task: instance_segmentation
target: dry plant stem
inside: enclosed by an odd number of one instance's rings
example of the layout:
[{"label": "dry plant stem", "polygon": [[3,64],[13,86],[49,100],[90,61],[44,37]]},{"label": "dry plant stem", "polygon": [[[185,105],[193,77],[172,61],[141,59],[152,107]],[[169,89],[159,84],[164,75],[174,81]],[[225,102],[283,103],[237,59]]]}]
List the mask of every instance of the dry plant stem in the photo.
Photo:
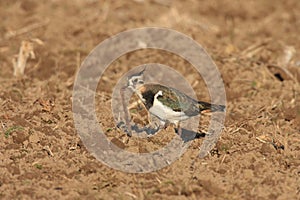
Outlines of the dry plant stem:
[{"label": "dry plant stem", "polygon": [[132,132],[129,118],[129,114],[125,101],[125,96],[124,98],[125,92],[125,91],[127,87],[123,87],[123,89],[122,87],[120,91],[122,102],[122,104],[125,116],[125,122],[128,129],[128,136],[132,137],[130,136],[132,136]]},{"label": "dry plant stem", "polygon": [[51,150],[49,146],[45,146],[44,148],[43,146],[43,150],[45,150],[48,154],[49,155],[53,157],[54,155]]},{"label": "dry plant stem", "polygon": [[133,199],[137,199],[137,196],[129,192],[125,192],[124,194],[125,194],[133,198]]},{"label": "dry plant stem", "polygon": [[1,125],[4,132],[6,130],[5,127],[4,123],[1,121]]},{"label": "dry plant stem", "polygon": [[24,75],[24,71],[26,66],[27,60],[30,57],[34,59],[35,57],[35,55],[33,51],[33,43],[32,43],[28,41],[22,41],[21,45],[17,59],[13,59],[14,71],[14,76],[20,76]]},{"label": "dry plant stem", "polygon": [[270,66],[271,67],[276,68],[281,70],[289,77],[296,83],[298,83],[298,81],[296,79],[287,68],[275,65],[269,65],[268,68],[268,70]]},{"label": "dry plant stem", "polygon": [[246,49],[241,52],[241,56],[244,57],[251,57],[256,53],[262,50],[262,47],[267,45],[271,40],[272,39],[266,39],[266,40],[256,43],[250,46]]},{"label": "dry plant stem", "polygon": [[12,31],[9,32],[5,34],[4,39],[9,39],[16,36],[29,32],[36,29],[44,26],[48,24],[50,20],[48,19],[45,20],[45,21],[32,24],[28,26],[22,28],[18,30]]}]

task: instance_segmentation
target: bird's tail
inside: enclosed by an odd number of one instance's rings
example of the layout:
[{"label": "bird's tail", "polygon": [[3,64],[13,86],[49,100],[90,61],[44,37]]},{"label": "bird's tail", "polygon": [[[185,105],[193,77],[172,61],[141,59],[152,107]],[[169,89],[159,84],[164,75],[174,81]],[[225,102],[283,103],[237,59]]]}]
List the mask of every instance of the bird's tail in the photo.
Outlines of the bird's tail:
[{"label": "bird's tail", "polygon": [[224,105],[211,104],[206,102],[198,101],[199,108],[200,112],[203,111],[219,112],[225,112],[226,108],[226,106]]}]

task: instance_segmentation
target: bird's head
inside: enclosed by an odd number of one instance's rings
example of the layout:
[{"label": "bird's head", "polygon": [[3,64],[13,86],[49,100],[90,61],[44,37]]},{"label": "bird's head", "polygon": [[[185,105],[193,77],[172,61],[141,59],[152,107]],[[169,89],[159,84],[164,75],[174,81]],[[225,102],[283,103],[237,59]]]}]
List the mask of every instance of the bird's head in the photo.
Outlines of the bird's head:
[{"label": "bird's head", "polygon": [[136,89],[140,86],[144,84],[144,76],[143,74],[145,70],[144,68],[142,71],[132,75],[127,78],[127,87],[134,91],[136,91]]}]

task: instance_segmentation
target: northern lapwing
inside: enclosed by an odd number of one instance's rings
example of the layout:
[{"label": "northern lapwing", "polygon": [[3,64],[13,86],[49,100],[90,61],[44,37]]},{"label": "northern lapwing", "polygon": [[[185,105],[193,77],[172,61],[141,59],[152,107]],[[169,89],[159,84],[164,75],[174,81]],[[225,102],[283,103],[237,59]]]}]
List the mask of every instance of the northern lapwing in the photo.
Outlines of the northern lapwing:
[{"label": "northern lapwing", "polygon": [[177,128],[177,133],[181,136],[182,130],[180,126],[180,122],[194,116],[198,115],[204,111],[221,112],[225,112],[225,105],[218,105],[196,100],[192,98],[180,91],[174,88],[165,86],[160,84],[144,83],[144,69],[140,72],[132,75],[127,78],[127,87],[137,94],[139,98],[143,103],[148,111],[159,119],[165,127],[170,124],[174,124]]}]

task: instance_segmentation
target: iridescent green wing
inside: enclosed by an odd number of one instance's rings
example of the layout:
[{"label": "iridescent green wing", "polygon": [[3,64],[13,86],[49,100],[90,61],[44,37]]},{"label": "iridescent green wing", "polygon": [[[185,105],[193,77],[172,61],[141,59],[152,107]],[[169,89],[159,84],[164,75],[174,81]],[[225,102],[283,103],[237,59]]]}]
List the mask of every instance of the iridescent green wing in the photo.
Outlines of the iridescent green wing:
[{"label": "iridescent green wing", "polygon": [[164,105],[170,108],[175,111],[179,112],[183,110],[182,105],[181,107],[180,98],[176,95],[177,94],[168,88],[161,88],[162,94],[163,92],[162,96],[158,96],[157,99]]},{"label": "iridescent green wing", "polygon": [[189,97],[183,93],[173,88],[163,87],[160,88],[160,89],[163,93],[163,95],[158,97],[159,102],[160,101],[165,105],[169,107],[173,110],[179,112],[181,111],[186,112],[195,112],[195,114],[198,113],[197,101]]}]

